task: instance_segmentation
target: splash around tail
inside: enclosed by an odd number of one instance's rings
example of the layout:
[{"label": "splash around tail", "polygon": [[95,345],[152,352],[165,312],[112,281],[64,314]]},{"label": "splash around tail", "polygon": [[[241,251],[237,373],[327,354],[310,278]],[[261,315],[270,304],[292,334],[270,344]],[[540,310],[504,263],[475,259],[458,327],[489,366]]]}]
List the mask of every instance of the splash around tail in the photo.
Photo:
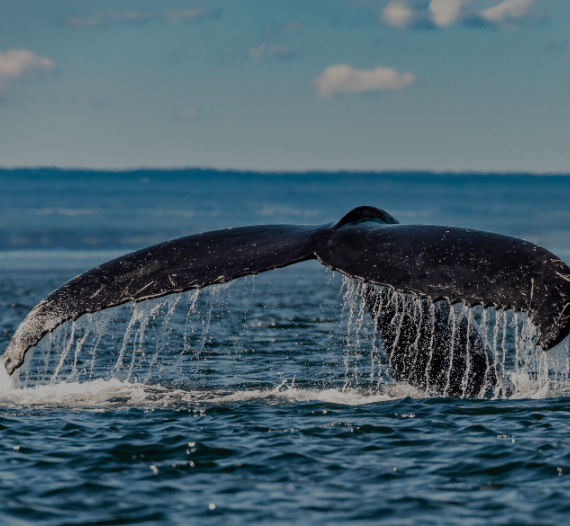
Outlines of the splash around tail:
[{"label": "splash around tail", "polygon": [[[389,214],[373,207],[360,207],[348,212],[338,223],[312,226],[286,225],[268,225],[236,228],[198,234],[169,241],[131,253],[90,270],[66,283],[49,295],[31,311],[16,331],[1,361],[3,384],[24,363],[26,354],[46,335],[66,321],[130,302],[135,303],[212,285],[314,259],[329,268],[368,284],[383,286],[433,303],[445,299],[449,305],[460,303],[526,313],[539,330],[537,344],[546,351],[563,340],[570,331],[570,269],[557,257],[541,247],[516,238],[467,229],[426,225],[401,225]],[[461,322],[459,337],[449,336],[461,350],[462,359],[455,362],[466,364],[487,359],[473,325]],[[452,389],[445,387],[444,395],[464,397],[477,396],[482,380],[463,380],[465,371],[459,371],[460,382]],[[377,313],[371,299],[368,306],[384,339],[391,338],[385,322],[390,314]],[[410,338],[401,338],[399,333],[391,345],[399,357],[409,350]],[[399,380],[410,381],[411,376],[404,371],[417,370],[393,360]],[[434,338],[438,342],[439,332],[449,331],[449,314],[437,322]]]},{"label": "splash around tail", "polygon": [[9,374],[7,370],[5,364],[6,359],[3,356],[0,360],[0,394],[9,391],[13,389],[14,383],[14,377]]}]

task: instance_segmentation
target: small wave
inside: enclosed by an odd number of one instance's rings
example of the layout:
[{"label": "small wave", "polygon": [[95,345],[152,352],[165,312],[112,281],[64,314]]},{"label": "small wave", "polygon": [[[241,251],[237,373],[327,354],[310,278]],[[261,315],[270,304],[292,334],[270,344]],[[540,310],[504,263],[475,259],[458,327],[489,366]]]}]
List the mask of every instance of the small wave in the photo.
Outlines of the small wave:
[{"label": "small wave", "polygon": [[[5,407],[17,408],[30,407],[103,410],[124,407],[138,407],[147,409],[168,408],[183,406],[202,406],[259,401],[272,405],[282,403],[317,402],[350,406],[356,406],[386,402],[407,398],[423,399],[429,396],[408,384],[382,384],[375,390],[324,388],[296,388],[293,382],[284,382],[274,388],[260,389],[235,389],[189,390],[157,384],[151,385],[114,379],[99,379],[83,382],[61,382],[27,388],[15,387],[10,377],[0,367],[0,404]],[[534,381],[522,372],[513,378],[514,391],[507,398],[514,399],[540,399],[570,395],[567,383],[552,381],[547,385]]]},{"label": "small wave", "polygon": [[33,209],[29,210],[34,214],[42,216],[51,215],[61,215],[65,217],[73,218],[79,216],[91,216],[103,213],[103,210],[98,208],[82,209],[72,209],[59,207],[57,208],[43,207],[45,208]]},{"label": "small wave", "polygon": [[100,250],[51,249],[21,249],[19,250],[0,250],[0,270],[36,270],[40,269],[45,270],[51,269],[64,270],[80,268],[88,268],[123,255],[125,251],[122,249]]},{"label": "small wave", "polygon": [[239,402],[264,401],[270,404],[278,403],[317,402],[353,406],[383,402],[408,397],[420,398],[422,394],[412,387],[404,385],[395,385],[387,386],[375,392],[366,392],[355,390],[297,388],[285,382],[275,388],[265,389],[233,390],[186,390],[156,385],[148,385],[113,379],[98,379],[86,382],[63,382],[21,389],[12,387],[10,378],[4,374],[0,381],[0,404],[5,407],[58,407],[101,410],[120,407],[131,407],[156,408],[201,404],[214,405]]},{"label": "small wave", "polygon": [[305,217],[316,217],[320,215],[320,211],[312,209],[301,209],[293,208],[277,205],[265,204],[262,208],[258,213],[259,216],[265,217],[282,216]]}]

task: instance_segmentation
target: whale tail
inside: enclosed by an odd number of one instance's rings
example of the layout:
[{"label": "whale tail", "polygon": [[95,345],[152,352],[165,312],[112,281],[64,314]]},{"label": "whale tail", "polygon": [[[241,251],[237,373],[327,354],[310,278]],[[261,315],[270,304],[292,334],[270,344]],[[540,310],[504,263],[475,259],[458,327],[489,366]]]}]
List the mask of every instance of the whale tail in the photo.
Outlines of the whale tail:
[{"label": "whale tail", "polygon": [[[450,304],[461,302],[469,306],[480,305],[525,312],[539,329],[537,344],[547,351],[570,333],[570,269],[557,257],[543,248],[523,240],[491,233],[459,228],[419,225],[401,225],[389,214],[373,207],[359,207],[349,212],[337,223],[316,226],[270,225],[227,229],[179,238],[134,252],[94,268],[72,279],[50,294],[31,311],[16,331],[1,360],[8,374],[13,374],[24,362],[26,353],[47,334],[68,320],[129,302],[136,302],[205,287],[315,258],[327,267],[370,284],[384,286],[434,302],[445,299]],[[471,341],[466,332],[465,342]]]}]

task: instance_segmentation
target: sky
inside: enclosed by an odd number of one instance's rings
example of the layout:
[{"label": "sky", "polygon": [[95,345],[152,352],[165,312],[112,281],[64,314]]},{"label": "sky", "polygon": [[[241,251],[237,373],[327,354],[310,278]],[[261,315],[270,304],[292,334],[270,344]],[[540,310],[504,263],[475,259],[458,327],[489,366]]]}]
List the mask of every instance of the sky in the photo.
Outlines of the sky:
[{"label": "sky", "polygon": [[246,170],[402,170],[570,173],[570,2],[566,0],[219,0],[141,0],[137,1],[1,0],[0,5],[0,167],[50,167],[108,169],[201,167]]}]

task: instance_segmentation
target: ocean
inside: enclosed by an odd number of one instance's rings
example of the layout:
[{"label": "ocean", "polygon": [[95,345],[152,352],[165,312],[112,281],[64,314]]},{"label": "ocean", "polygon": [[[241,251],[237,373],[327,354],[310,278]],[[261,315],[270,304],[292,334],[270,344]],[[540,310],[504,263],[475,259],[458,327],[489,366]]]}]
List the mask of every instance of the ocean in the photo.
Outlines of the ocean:
[{"label": "ocean", "polygon": [[[521,347],[519,319],[511,313],[490,315],[503,332],[495,343],[515,389],[487,399],[457,399],[434,396],[392,380],[383,348],[352,282],[312,261],[224,284],[134,305],[129,304],[69,322],[41,341],[13,384],[0,381],[0,523],[8,525],[215,525],[370,524],[403,525],[558,525],[570,516],[570,395],[568,341],[547,353]],[[4,350],[21,320],[41,299],[73,276],[125,253],[175,237],[227,227],[261,224],[319,224],[335,221],[355,206],[369,205],[384,209],[403,223],[468,227],[520,237],[542,245],[570,263],[570,177],[521,174],[345,173],[261,173],[200,170],[118,172],[35,169],[0,171],[0,344]]]}]

